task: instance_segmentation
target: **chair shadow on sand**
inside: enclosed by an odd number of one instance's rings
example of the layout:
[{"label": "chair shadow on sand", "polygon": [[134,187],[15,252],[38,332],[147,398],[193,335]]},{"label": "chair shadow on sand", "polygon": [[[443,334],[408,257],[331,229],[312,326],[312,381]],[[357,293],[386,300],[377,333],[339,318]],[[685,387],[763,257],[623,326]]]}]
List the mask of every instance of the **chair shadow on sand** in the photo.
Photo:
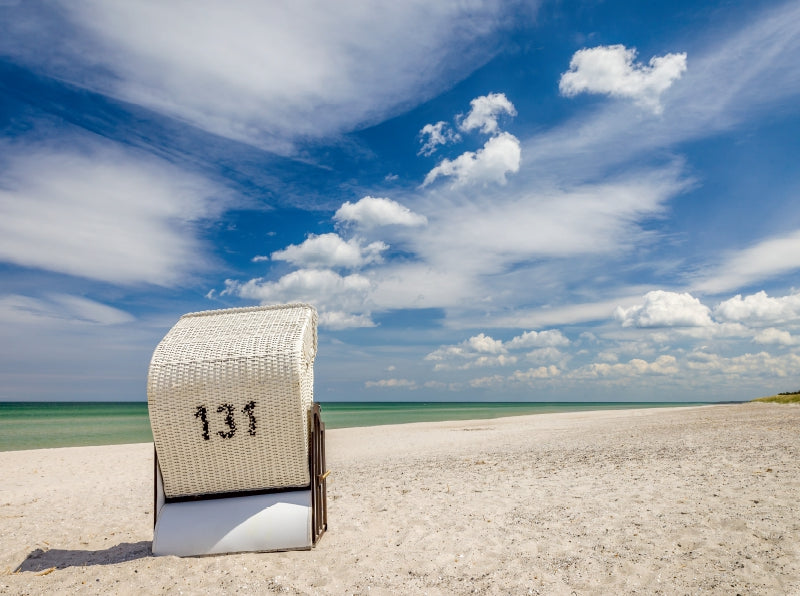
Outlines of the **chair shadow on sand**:
[{"label": "chair shadow on sand", "polygon": [[103,565],[111,565],[148,557],[152,556],[152,541],[141,541],[134,543],[121,543],[106,549],[101,550],[35,549],[26,558],[15,570],[15,572],[41,572],[55,568],[56,570],[71,567]]}]

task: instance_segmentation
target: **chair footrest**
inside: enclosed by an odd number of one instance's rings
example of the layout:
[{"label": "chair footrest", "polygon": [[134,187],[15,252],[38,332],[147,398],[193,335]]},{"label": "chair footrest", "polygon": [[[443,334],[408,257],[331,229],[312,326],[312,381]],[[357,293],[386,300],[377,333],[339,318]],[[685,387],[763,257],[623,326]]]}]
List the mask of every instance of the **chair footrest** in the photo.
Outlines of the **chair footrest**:
[{"label": "chair footrest", "polygon": [[219,499],[166,503],[159,510],[153,538],[153,555],[193,556],[239,552],[259,552],[282,550],[310,549],[312,545],[312,498],[310,490],[293,491]]}]

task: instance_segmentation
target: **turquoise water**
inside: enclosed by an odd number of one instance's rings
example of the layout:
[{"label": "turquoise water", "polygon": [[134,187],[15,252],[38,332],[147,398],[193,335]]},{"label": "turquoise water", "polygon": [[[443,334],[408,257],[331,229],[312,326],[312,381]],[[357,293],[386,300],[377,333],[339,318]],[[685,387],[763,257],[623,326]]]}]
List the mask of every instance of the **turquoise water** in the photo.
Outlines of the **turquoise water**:
[{"label": "turquoise water", "polygon": [[487,419],[511,416],[549,413],[640,408],[648,408],[703,405],[699,402],[692,403],[614,402],[423,402],[340,402],[321,404],[322,416],[327,428],[336,428],[393,424],[417,422],[480,419]]},{"label": "turquoise water", "polygon": [[0,451],[57,447],[134,443],[152,441],[146,402],[2,402],[0,406]]},{"label": "turquoise water", "polygon": [[[152,442],[146,402],[0,402],[0,451],[60,447]],[[328,429],[416,422],[496,418],[508,416],[559,412],[700,405],[702,403],[602,402],[528,402],[524,403],[470,402],[447,403],[439,402],[339,402],[321,404],[323,421]]]}]

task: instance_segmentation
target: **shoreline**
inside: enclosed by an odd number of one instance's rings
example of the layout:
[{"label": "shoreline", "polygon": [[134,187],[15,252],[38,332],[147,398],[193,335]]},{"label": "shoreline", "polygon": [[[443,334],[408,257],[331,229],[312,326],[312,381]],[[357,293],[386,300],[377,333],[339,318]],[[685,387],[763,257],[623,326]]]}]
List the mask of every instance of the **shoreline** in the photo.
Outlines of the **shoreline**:
[{"label": "shoreline", "polygon": [[799,455],[800,409],[791,405],[745,404],[577,412],[328,430],[329,530],[314,550],[263,554],[255,553],[184,559],[152,556],[152,443],[0,452],[0,522],[5,543],[0,562],[0,593],[208,592],[213,591],[282,592],[293,594],[492,593],[590,594],[595,593],[791,593],[800,591],[800,486]]},{"label": "shoreline", "polygon": [[[47,448],[132,444],[152,441],[146,402],[0,402],[0,452]],[[687,407],[702,405],[724,405],[713,402],[322,402],[322,416],[328,430],[343,428],[357,428],[429,421],[434,422],[465,420],[477,420],[560,412]]]}]

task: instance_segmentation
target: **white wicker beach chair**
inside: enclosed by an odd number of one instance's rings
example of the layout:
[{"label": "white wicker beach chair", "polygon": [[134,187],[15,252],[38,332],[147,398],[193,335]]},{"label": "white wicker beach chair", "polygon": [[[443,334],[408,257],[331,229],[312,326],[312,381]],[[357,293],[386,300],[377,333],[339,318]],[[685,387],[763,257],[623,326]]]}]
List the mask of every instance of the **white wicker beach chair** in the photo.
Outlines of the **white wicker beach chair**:
[{"label": "white wicker beach chair", "polygon": [[148,378],[148,406],[155,448],[155,518],[153,553],[186,556],[248,551],[267,551],[312,548],[327,527],[324,432],[317,405],[313,403],[313,366],[317,345],[317,313],[310,305],[294,304],[280,306],[243,308],[185,314],[158,345],[151,360]]}]

